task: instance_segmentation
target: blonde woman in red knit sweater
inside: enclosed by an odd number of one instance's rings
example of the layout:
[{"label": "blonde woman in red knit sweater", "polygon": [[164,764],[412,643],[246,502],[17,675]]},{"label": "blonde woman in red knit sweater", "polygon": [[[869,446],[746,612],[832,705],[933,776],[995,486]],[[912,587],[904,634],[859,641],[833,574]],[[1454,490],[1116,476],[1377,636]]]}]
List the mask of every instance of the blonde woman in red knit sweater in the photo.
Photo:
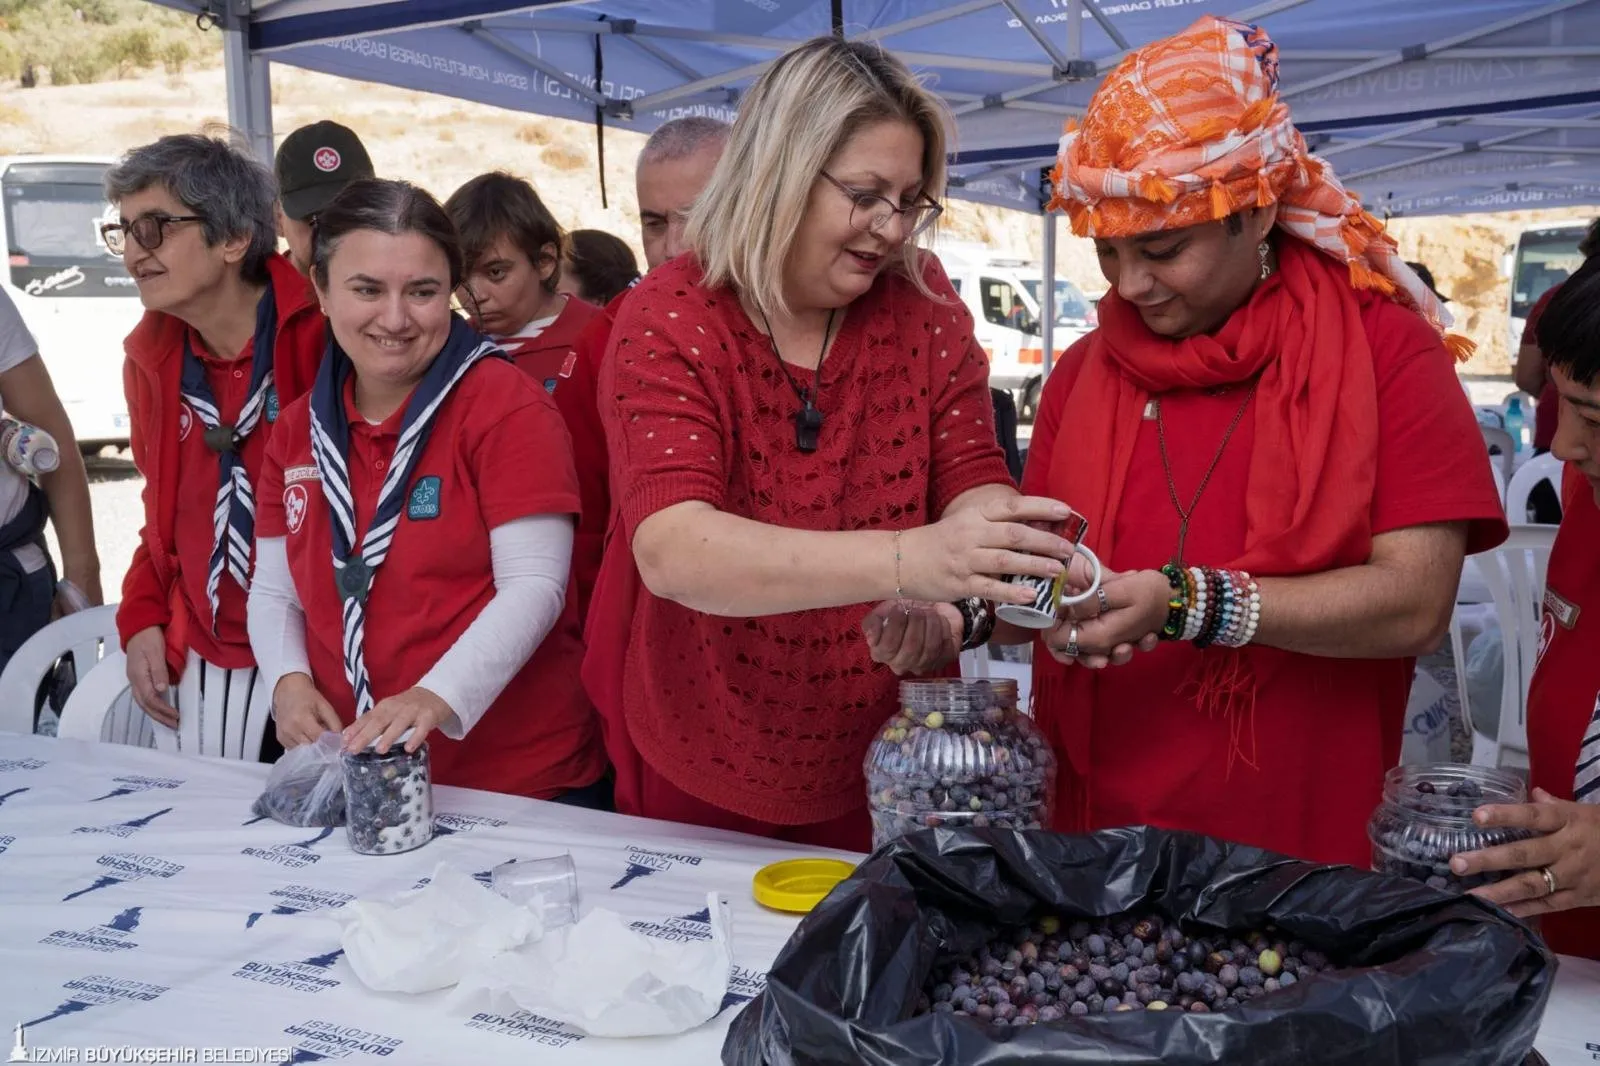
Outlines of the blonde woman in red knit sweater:
[{"label": "blonde woman in red knit sweater", "polygon": [[602,373],[600,397],[611,453],[617,517],[595,595],[585,676],[604,721],[622,812],[864,851],[871,842],[860,763],[874,731],[896,706],[896,673],[923,672],[949,661],[958,651],[962,622],[948,602],[973,595],[1006,603],[1028,599],[988,574],[1056,574],[1071,551],[1065,542],[1021,523],[1065,516],[1064,505],[1017,495],[996,442],[984,354],[974,341],[971,320],[939,265],[913,243],[937,217],[945,178],[945,113],[903,65],[874,46],[822,37],[786,54],[750,89],[720,164],[689,218],[690,252],[653,270],[622,306]]}]

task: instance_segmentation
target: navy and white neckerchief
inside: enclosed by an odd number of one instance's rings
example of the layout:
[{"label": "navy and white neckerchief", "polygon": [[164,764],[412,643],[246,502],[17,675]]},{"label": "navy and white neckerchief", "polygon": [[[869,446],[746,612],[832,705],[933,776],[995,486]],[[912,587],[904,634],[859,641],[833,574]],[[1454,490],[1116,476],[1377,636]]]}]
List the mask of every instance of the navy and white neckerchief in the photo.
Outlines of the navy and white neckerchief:
[{"label": "navy and white neckerchief", "polygon": [[1579,802],[1600,804],[1600,696],[1598,696],[1590,719],[1585,731],[1579,753],[1576,772],[1574,798]]},{"label": "navy and white neckerchief", "polygon": [[354,693],[356,714],[364,714],[374,703],[364,656],[364,607],[376,571],[387,556],[401,516],[408,483],[427,440],[436,413],[457,383],[482,357],[504,354],[462,319],[455,318],[446,343],[416,387],[407,403],[395,451],[381,487],[374,516],[356,551],[355,507],[348,469],[349,423],[344,399],[346,382],[354,368],[349,358],[331,338],[313,388],[311,398],[311,444],[314,461],[331,514],[333,576],[342,602],[343,657],[346,675]]},{"label": "navy and white neckerchief", "polygon": [[224,425],[202,361],[194,354],[187,330],[185,334],[180,390],[183,399],[204,427],[205,444],[219,455],[219,485],[214,510],[214,536],[206,586],[212,621],[212,633],[216,633],[219,585],[225,570],[248,593],[255,524],[255,500],[246,468],[239,451],[244,441],[261,421],[273,383],[273,360],[277,327],[277,313],[273,288],[270,279],[258,302],[252,352],[250,390],[234,425]]}]

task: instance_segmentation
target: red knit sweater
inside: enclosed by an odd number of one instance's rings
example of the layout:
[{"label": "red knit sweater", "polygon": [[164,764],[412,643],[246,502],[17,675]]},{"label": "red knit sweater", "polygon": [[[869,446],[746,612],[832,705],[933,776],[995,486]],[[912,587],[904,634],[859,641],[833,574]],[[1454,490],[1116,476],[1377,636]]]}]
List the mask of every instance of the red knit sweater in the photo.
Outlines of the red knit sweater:
[{"label": "red knit sweater", "polygon": [[[732,291],[702,288],[700,267],[687,255],[653,270],[621,307],[601,374],[601,409],[612,457],[613,497],[621,519],[608,542],[607,568],[622,564],[639,521],[673,504],[694,499],[763,523],[809,530],[904,529],[931,523],[961,492],[1010,479],[995,434],[984,353],[973,340],[972,321],[940,267],[930,261],[926,278],[943,302],[930,301],[901,276],[885,275],[849,309],[824,365],[818,405],[826,417],[816,453],[797,451],[792,416],[799,405],[769,341],[751,324]],[[865,805],[862,761],[872,735],[896,706],[896,678],[871,660],[858,626],[865,608],[853,606],[755,618],[718,618],[654,596],[638,581],[628,597],[598,594],[592,612],[608,611],[626,647],[590,647],[619,692],[628,735],[646,763],[678,788],[707,802],[763,822],[796,825],[835,819]],[[801,387],[815,384],[814,373],[790,366]]]}]

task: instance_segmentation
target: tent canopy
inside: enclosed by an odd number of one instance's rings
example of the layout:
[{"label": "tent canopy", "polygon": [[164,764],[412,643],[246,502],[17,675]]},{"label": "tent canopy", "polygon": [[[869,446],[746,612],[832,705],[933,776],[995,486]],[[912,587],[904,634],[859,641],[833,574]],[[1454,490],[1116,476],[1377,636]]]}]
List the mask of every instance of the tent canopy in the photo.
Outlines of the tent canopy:
[{"label": "tent canopy", "polygon": [[927,75],[958,116],[956,196],[1035,211],[1041,204],[1038,167],[1052,157],[1062,122],[1083,109],[1099,80],[1131,48],[1175,32],[1207,12],[1263,23],[1278,43],[1284,74],[1281,89],[1302,128],[1370,203],[1388,199],[1413,214],[1487,195],[1539,188],[1542,194],[1592,199],[1600,174],[1600,0],[1460,0],[1448,5],[1366,0],[1119,0],[545,0],[158,0],[209,17],[227,33],[231,116],[265,154],[271,150],[270,103],[263,59],[516,109],[648,132],[666,120],[690,113],[732,119],[742,90],[783,50],[832,28],[836,8],[848,35],[878,41]]}]

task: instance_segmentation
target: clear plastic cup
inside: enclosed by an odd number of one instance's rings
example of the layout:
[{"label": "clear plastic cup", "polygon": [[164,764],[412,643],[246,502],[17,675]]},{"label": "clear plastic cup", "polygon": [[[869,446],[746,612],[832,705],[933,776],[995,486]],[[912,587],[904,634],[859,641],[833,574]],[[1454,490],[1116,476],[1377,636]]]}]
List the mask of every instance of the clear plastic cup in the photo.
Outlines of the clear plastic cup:
[{"label": "clear plastic cup", "polygon": [[546,931],[577,922],[579,897],[575,867],[569,852],[553,857],[511,861],[494,868],[491,873],[491,889],[514,904],[527,907],[540,914]]}]

